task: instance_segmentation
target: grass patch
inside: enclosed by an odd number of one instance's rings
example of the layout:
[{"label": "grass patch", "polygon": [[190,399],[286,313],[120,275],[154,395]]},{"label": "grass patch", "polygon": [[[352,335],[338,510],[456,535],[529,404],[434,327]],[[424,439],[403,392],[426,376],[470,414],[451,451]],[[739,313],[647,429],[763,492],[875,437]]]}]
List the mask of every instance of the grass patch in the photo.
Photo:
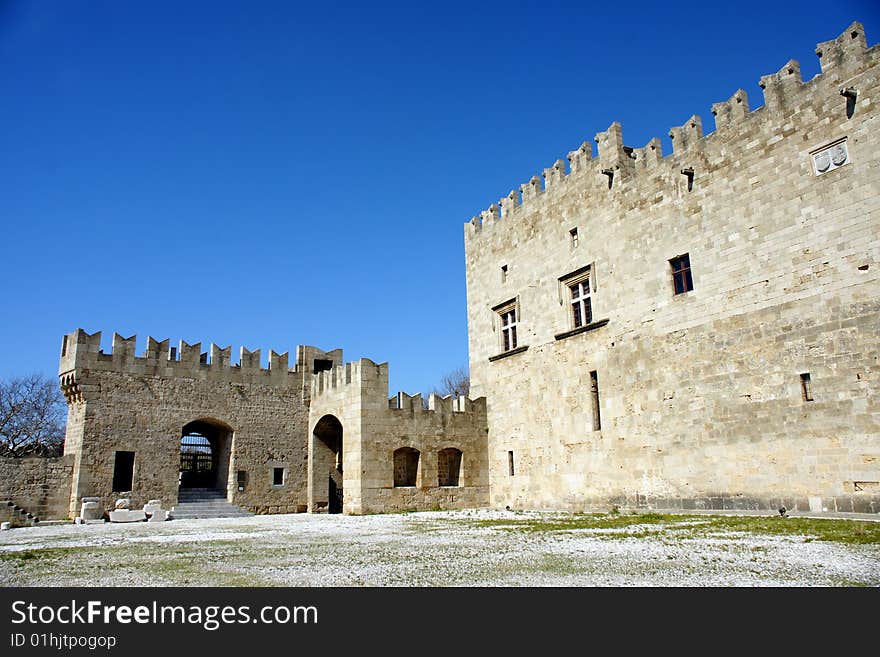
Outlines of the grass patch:
[{"label": "grass patch", "polygon": [[0,552],[0,561],[11,562],[29,562],[43,560],[54,560],[72,555],[80,550],[77,548],[68,548],[51,548],[29,549],[14,551],[6,551]]},{"label": "grass patch", "polygon": [[544,518],[503,519],[483,519],[468,521],[472,526],[480,528],[495,528],[512,531],[533,532],[545,532],[568,531],[588,529],[616,529],[639,525],[661,525],[669,523],[676,523],[690,518],[686,516],[673,516],[651,513],[625,515],[615,514],[575,514],[564,516],[557,515]]},{"label": "grass patch", "polygon": [[[817,540],[853,545],[864,544],[880,544],[880,522],[834,519],[800,518],[785,518],[774,516],[722,516],[645,513],[613,514],[588,514],[550,515],[546,517],[487,519],[468,521],[473,527],[532,533],[590,530],[624,529],[632,526],[657,525],[656,529],[644,528],[638,531],[622,533],[619,537],[638,538],[673,532],[680,538],[683,530],[694,536],[707,536],[720,533],[744,533],[768,536],[800,536],[807,542]],[[700,524],[692,524],[696,519]]]},{"label": "grass patch", "polygon": [[761,535],[784,536],[804,536],[806,541],[817,540],[848,544],[880,544],[880,522],[832,519],[767,517],[757,516],[712,516],[708,525],[695,529],[711,532],[719,531],[742,532]]}]

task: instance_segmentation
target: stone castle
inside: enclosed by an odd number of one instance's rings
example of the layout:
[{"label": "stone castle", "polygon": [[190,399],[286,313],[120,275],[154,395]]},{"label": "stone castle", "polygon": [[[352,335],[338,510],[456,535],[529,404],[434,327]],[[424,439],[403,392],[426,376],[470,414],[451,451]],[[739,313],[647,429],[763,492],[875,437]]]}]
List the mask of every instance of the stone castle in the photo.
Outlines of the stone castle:
[{"label": "stone castle", "polygon": [[264,370],[259,351],[242,350],[233,364],[230,349],[149,339],[143,355],[136,355],[136,339],[114,335],[111,353],[101,353],[99,335],[77,330],[63,338],[59,373],[69,410],[64,457],[1,464],[6,497],[42,517],[74,516],[84,496],[101,496],[107,506],[118,496],[175,506],[187,489],[215,489],[232,504],[256,513],[321,512],[367,513],[411,509],[497,507],[584,510],[616,506],[665,509],[745,509],[880,512],[880,122],[879,46],[868,48],[864,28],[855,22],[843,34],[816,47],[823,72],[805,83],[795,60],[761,79],[765,105],[751,112],[745,91],[712,106],[716,130],[705,137],[698,115],[670,131],[674,153],[663,156],[658,138],[639,149],[625,146],[619,123],[596,136],[597,154],[587,142],[543,172],[464,225],[472,399],[388,395],[388,366],[363,359],[345,364],[342,352],[299,346],[292,367],[288,355],[271,352]]}]

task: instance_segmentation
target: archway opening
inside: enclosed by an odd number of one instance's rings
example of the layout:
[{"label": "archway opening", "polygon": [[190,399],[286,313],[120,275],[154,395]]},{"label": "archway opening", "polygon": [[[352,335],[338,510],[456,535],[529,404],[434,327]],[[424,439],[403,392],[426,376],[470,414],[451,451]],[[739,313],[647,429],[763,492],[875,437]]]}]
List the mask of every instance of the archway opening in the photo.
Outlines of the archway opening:
[{"label": "archway opening", "polygon": [[231,444],[231,430],[220,423],[207,420],[198,420],[189,423],[182,428],[180,442],[180,464],[179,485],[181,489],[201,488],[216,489],[226,492],[229,472],[229,456]]},{"label": "archway opening", "polygon": [[420,453],[418,450],[408,447],[402,447],[394,451],[393,456],[394,487],[412,487],[417,486],[419,470]]},{"label": "archway opening", "polygon": [[343,508],[343,428],[341,423],[334,415],[325,415],[318,421],[313,431],[313,445],[310,464],[312,503],[311,507],[314,512],[324,506],[329,513],[341,513]]},{"label": "archway opening", "polygon": [[439,451],[438,456],[438,485],[441,487],[458,487],[460,484],[460,470],[462,458],[462,452],[456,448],[447,448]]}]

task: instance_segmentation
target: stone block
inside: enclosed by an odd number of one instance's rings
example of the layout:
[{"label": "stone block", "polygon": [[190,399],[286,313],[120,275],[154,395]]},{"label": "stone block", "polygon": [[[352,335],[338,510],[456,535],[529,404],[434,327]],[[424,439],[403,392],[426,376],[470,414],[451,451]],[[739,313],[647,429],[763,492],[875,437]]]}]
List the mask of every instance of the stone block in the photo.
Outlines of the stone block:
[{"label": "stone block", "polygon": [[96,501],[87,501],[83,500],[81,507],[80,517],[84,520],[88,520],[103,519],[104,513],[103,505],[100,500]]},{"label": "stone block", "polygon": [[146,520],[146,515],[143,510],[117,509],[109,512],[110,522],[119,523],[142,522]]}]

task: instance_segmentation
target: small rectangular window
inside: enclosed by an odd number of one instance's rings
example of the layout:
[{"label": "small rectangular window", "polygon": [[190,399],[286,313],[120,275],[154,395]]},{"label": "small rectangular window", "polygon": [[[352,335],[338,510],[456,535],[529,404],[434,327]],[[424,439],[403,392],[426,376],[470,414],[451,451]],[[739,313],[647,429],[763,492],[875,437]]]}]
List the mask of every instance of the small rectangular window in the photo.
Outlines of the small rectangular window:
[{"label": "small rectangular window", "polygon": [[570,244],[572,248],[577,248],[579,241],[578,232],[578,228],[573,228],[569,231],[570,239]]},{"label": "small rectangular window", "polygon": [[282,486],[284,483],[284,468],[279,467],[275,467],[273,470],[273,486]]},{"label": "small rectangular window", "polygon": [[672,273],[675,295],[681,294],[693,290],[693,283],[690,263],[689,260],[689,254],[684,254],[669,261],[672,269]]},{"label": "small rectangular window", "polygon": [[571,299],[573,323],[573,328],[577,328],[588,325],[592,322],[592,313],[590,293],[590,282],[588,277],[575,283],[569,285],[569,289],[571,294]]},{"label": "small rectangular window", "polygon": [[504,264],[501,268],[501,282],[504,283],[507,281],[508,271],[508,266]]},{"label": "small rectangular window", "polygon": [[502,350],[507,351],[514,350],[517,346],[517,315],[515,307],[508,307],[500,312],[502,339]]},{"label": "small rectangular window", "polygon": [[313,373],[317,374],[323,371],[327,371],[332,370],[333,365],[333,361],[328,359],[321,359],[315,358],[313,361]]},{"label": "small rectangular window", "polygon": [[237,478],[237,487],[239,491],[244,491],[246,486],[247,478],[247,472],[244,470],[238,470],[236,480]]},{"label": "small rectangular window", "polygon": [[801,382],[802,396],[804,401],[813,401],[812,389],[811,384],[811,377],[809,373],[801,373],[800,376]]},{"label": "small rectangular window", "polygon": [[571,328],[576,329],[589,325],[593,320],[592,312],[591,285],[592,266],[588,265],[558,278],[561,287],[560,292],[567,290],[570,311],[569,313]]},{"label": "small rectangular window", "polygon": [[513,477],[515,473],[514,470],[514,451],[508,451],[508,460],[509,472],[509,476]]},{"label": "small rectangular window", "polygon": [[113,492],[128,492],[132,491],[133,479],[133,471],[135,456],[135,452],[127,451],[115,451],[114,466],[112,488]]}]

